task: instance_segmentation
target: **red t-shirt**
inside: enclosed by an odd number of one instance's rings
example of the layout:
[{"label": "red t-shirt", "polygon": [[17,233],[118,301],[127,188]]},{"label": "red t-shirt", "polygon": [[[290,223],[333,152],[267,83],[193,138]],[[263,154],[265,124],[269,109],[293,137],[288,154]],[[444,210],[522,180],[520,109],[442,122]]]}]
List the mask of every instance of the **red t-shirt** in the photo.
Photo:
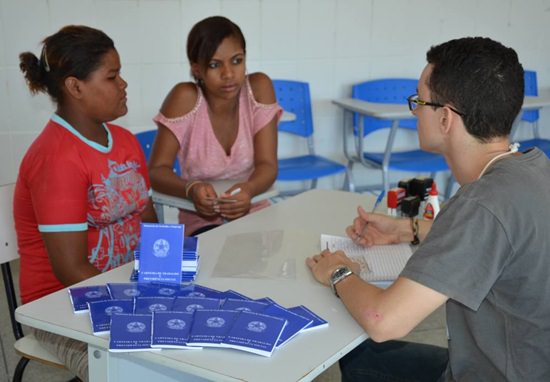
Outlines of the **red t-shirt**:
[{"label": "red t-shirt", "polygon": [[88,231],[88,256],[90,263],[102,272],[109,270],[133,260],[133,252],[139,241],[141,214],[149,200],[150,184],[144,155],[139,143],[132,133],[118,126],[110,124],[105,125],[109,140],[108,147],[102,146],[83,137],[59,116],[54,115],[38,138],[32,144],[21,163],[14,196],[14,217],[20,256],[20,290],[22,302],[26,303],[58,290],[64,287],[54,275],[42,237],[41,232],[61,232]]}]

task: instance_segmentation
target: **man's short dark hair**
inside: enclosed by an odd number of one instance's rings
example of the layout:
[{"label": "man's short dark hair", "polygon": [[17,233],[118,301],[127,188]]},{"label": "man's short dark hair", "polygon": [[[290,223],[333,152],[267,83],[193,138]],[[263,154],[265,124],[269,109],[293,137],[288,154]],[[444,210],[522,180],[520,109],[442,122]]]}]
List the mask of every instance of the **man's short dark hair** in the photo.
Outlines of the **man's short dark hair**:
[{"label": "man's short dark hair", "polygon": [[434,66],[427,85],[431,92],[432,102],[452,105],[464,114],[463,119],[466,128],[469,133],[481,141],[487,141],[492,138],[509,135],[514,121],[522,106],[524,94],[524,71],[514,50],[488,38],[476,37],[470,37],[453,40],[433,47],[427,52],[427,61]]}]

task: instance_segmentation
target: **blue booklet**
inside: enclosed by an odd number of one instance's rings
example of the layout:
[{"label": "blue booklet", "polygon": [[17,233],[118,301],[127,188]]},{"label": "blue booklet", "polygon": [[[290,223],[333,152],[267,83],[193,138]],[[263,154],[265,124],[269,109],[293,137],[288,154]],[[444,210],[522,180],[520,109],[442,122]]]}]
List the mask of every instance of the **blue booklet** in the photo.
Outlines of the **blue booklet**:
[{"label": "blue booklet", "polygon": [[194,318],[189,337],[188,345],[195,346],[212,346],[216,347],[220,345],[226,336],[240,312],[224,310],[196,310],[194,314]]},{"label": "blue booklet", "polygon": [[248,300],[252,300],[249,297],[231,289],[230,289],[222,293],[225,299],[231,298],[234,299]]},{"label": "blue booklet", "polygon": [[153,313],[153,319],[151,345],[154,348],[167,348],[190,349],[202,349],[199,347],[191,346],[187,346],[187,342],[189,338],[189,334],[193,319],[193,313],[181,312],[164,312],[158,311]]},{"label": "blue booklet", "polygon": [[180,284],[164,283],[145,283],[130,282],[126,283],[108,283],[107,286],[112,297],[118,299],[132,299],[135,297],[153,297],[157,296],[162,297],[174,297],[178,295],[187,288],[188,290],[192,290],[192,287],[186,286]]},{"label": "blue booklet", "polygon": [[288,308],[288,310],[301,316],[307,319],[312,319],[311,323],[302,330],[304,331],[308,331],[313,329],[317,329],[321,328],[328,327],[328,322],[303,305],[299,305],[299,306]]},{"label": "blue booklet", "polygon": [[134,314],[147,314],[152,315],[156,311],[171,311],[173,306],[174,298],[170,297],[158,297],[136,297],[134,300]]},{"label": "blue booklet", "polygon": [[114,352],[145,351],[152,350],[151,345],[152,319],[152,315],[128,314],[114,314],[111,318],[111,325],[110,336],[109,351]]},{"label": "blue booklet", "polygon": [[230,298],[225,300],[221,308],[225,310],[234,310],[244,312],[242,311],[260,313],[266,309],[269,304],[261,302],[250,300],[234,299]]},{"label": "blue booklet", "polygon": [[77,287],[69,288],[68,291],[72,307],[74,313],[83,313],[88,312],[88,304],[89,302],[106,300],[111,299],[111,296],[106,285],[96,285],[94,286],[89,286]]},{"label": "blue booklet", "polygon": [[253,353],[268,357],[271,356],[281,335],[286,324],[284,319],[257,313],[249,312],[244,311],[240,313],[222,343],[222,347],[228,347]]},{"label": "blue booklet", "polygon": [[277,344],[277,349],[285,344],[292,338],[309,325],[312,320],[302,317],[277,304],[272,304],[267,307],[262,313],[268,315],[279,317],[286,320],[287,324],[284,329],[282,335],[281,335]]},{"label": "blue booklet", "polygon": [[113,299],[129,299],[133,300],[134,297],[142,296],[143,290],[139,287],[144,284],[140,284],[133,282],[128,283],[107,283],[107,287]]},{"label": "blue booklet", "polygon": [[180,296],[199,297],[206,297],[222,299],[226,297],[224,297],[224,292],[197,284],[192,284],[194,288],[190,291],[182,293],[180,293]]},{"label": "blue booklet", "polygon": [[141,236],[139,254],[139,265],[138,282],[158,282],[181,283],[182,277],[181,271],[183,251],[184,235],[184,225],[176,224],[165,224],[141,223]]},{"label": "blue booklet", "polygon": [[182,290],[190,289],[180,284],[166,283],[159,283],[155,282],[146,284],[147,286],[147,290],[146,294],[149,296],[170,297],[174,297],[178,296]]},{"label": "blue booklet", "polygon": [[221,300],[215,298],[199,297],[178,296],[176,297],[172,306],[172,311],[188,312],[191,313],[198,309],[208,309],[212,310],[219,309],[221,302]]},{"label": "blue booklet", "polygon": [[254,300],[260,302],[261,302],[269,304],[276,304],[275,300],[269,297],[264,297],[262,298]]},{"label": "blue booklet", "polygon": [[110,330],[111,320],[111,316],[114,314],[118,314],[123,313],[132,314],[134,307],[134,301],[125,299],[123,300],[114,299],[112,300],[94,301],[88,303],[89,307],[89,313],[93,334],[96,335],[108,334]]},{"label": "blue booklet", "polygon": [[194,236],[184,237],[184,242],[183,251],[184,259],[187,258],[197,258],[198,250],[198,237]]}]

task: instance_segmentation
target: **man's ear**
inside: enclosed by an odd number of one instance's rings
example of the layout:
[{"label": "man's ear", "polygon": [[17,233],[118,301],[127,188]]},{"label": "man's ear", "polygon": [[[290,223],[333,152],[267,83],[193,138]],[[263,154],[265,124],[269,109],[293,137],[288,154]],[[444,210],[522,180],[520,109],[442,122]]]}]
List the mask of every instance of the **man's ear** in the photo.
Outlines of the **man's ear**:
[{"label": "man's ear", "polygon": [[441,118],[440,116],[439,124],[441,133],[447,135],[449,134],[452,124],[457,121],[454,121],[455,116],[453,112],[447,107],[443,107],[442,110],[443,112]]},{"label": "man's ear", "polygon": [[65,88],[67,94],[77,99],[83,98],[82,97],[82,82],[78,79],[76,77],[70,76],[64,80],[64,84]]}]

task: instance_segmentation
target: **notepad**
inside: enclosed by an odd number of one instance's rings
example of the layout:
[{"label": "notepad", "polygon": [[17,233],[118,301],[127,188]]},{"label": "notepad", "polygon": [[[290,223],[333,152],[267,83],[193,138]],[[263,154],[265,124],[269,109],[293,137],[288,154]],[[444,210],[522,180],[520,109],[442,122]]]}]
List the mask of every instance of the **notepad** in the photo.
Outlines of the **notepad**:
[{"label": "notepad", "polygon": [[405,243],[389,245],[380,245],[369,247],[360,246],[354,243],[351,239],[344,237],[323,234],[321,237],[321,249],[327,248],[331,251],[342,250],[352,259],[360,265],[361,271],[360,277],[365,280],[373,283],[393,281],[397,278],[405,266],[412,253],[410,245]]}]

